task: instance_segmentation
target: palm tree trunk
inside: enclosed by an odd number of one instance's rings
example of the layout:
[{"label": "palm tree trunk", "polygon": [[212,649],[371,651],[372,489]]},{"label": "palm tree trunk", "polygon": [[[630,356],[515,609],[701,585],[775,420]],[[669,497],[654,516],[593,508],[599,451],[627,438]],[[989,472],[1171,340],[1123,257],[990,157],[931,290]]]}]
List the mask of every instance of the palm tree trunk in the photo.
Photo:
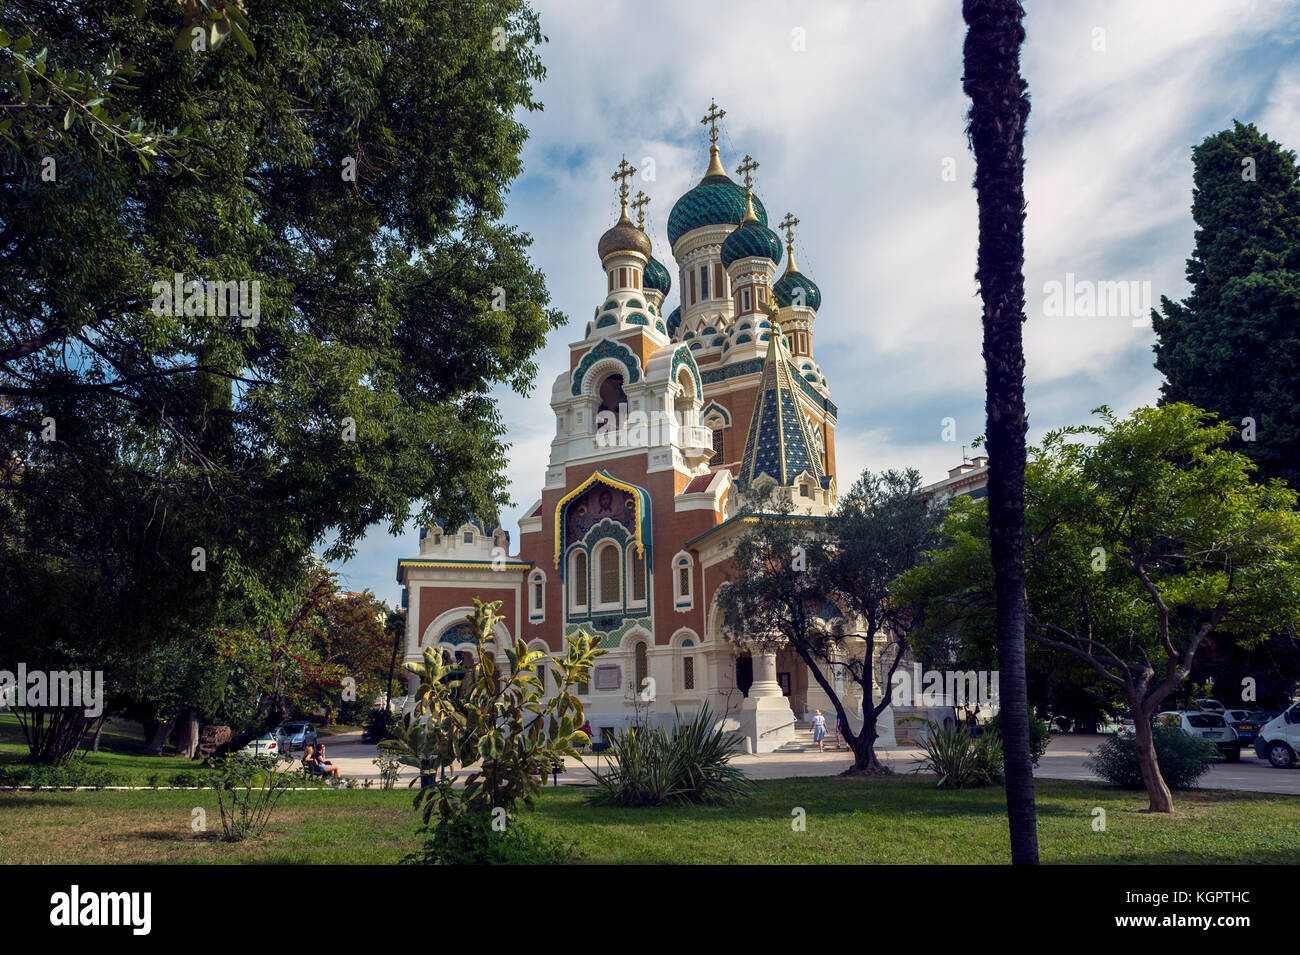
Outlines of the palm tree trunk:
[{"label": "palm tree trunk", "polygon": [[975,182],[979,214],[978,283],[983,302],[983,351],[986,367],[986,433],[989,456],[988,507],[994,582],[1008,817],[1013,864],[1038,864],[1036,817],[1029,735],[1024,644],[1025,612],[1023,552],[1025,440],[1026,428],[1023,382],[1024,363],[1022,329],[1024,318],[1023,240],[1024,236],[1023,149],[1024,126],[1029,112],[1027,84],[1019,74],[1020,48],[1025,38],[1019,0],[964,0],[963,13],[968,29],[964,47],[964,89],[972,102],[966,130],[976,162]]}]

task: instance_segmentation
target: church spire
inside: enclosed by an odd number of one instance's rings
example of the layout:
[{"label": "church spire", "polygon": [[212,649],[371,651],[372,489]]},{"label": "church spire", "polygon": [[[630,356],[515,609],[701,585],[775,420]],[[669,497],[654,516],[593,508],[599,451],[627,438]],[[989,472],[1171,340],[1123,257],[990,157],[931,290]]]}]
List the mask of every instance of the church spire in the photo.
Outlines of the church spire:
[{"label": "church spire", "polygon": [[704,179],[714,176],[726,176],[726,172],[720,161],[720,155],[717,143],[718,135],[717,124],[720,119],[726,115],[725,110],[719,110],[716,103],[711,100],[711,105],[708,113],[702,118],[701,124],[710,126],[709,136],[710,140],[710,161]]},{"label": "church spire", "polygon": [[796,393],[796,387],[779,341],[781,333],[775,318],[776,308],[765,302],[764,309],[772,320],[767,354],[765,359],[739,474],[737,480],[740,485],[748,486],[765,476],[783,488],[790,488],[801,473],[809,474],[821,485],[825,474]]}]

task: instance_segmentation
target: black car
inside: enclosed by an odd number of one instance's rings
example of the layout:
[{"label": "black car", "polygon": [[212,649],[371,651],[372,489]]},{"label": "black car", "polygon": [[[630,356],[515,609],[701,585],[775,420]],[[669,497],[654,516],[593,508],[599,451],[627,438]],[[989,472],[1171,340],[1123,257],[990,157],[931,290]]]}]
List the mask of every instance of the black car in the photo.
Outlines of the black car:
[{"label": "black car", "polygon": [[1261,719],[1262,714],[1257,711],[1241,709],[1228,709],[1222,714],[1228,723],[1236,731],[1240,747],[1245,748],[1252,745],[1259,730],[1267,721],[1267,719]]}]

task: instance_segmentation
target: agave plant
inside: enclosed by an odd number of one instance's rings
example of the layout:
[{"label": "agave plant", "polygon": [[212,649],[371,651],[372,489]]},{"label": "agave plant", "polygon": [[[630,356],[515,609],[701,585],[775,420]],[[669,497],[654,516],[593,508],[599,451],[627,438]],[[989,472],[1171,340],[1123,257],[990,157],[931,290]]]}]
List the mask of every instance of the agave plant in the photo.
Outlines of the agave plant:
[{"label": "agave plant", "polygon": [[660,805],[671,800],[709,805],[729,805],[750,792],[744,772],[728,763],[739,747],[740,737],[717,731],[707,701],[689,723],[678,719],[671,735],[661,728],[634,727],[615,736],[610,748],[611,766],[605,773],[593,771],[598,788],[589,798],[593,803],[626,806]]},{"label": "agave plant", "polygon": [[929,771],[939,777],[938,788],[958,789],[1000,783],[1003,779],[1001,738],[996,732],[989,732],[973,740],[966,728],[961,726],[940,726],[929,720],[922,720],[929,732],[922,743],[924,753],[916,772]]}]

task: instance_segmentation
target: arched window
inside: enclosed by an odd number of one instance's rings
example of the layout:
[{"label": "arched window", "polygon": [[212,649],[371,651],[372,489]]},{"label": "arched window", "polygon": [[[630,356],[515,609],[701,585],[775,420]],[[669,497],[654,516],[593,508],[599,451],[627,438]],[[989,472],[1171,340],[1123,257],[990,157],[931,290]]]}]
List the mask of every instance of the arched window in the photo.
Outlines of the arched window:
[{"label": "arched window", "polygon": [[543,571],[539,569],[533,571],[529,578],[528,593],[529,622],[542,622],[545,617],[545,587],[546,577]]},{"label": "arched window", "polygon": [[648,652],[646,642],[638,641],[634,648],[635,662],[634,669],[634,692],[640,693],[648,673]]},{"label": "arched window", "polygon": [[643,553],[638,555],[634,546],[629,546],[627,550],[628,554],[628,565],[627,570],[629,602],[636,604],[643,604],[646,600],[647,585],[646,574],[646,562]]},{"label": "arched window", "polygon": [[694,561],[688,553],[683,551],[675,555],[671,563],[672,573],[673,601],[675,609],[681,611],[690,609],[693,605],[693,577]]},{"label": "arched window", "polygon": [[599,578],[599,598],[598,603],[603,606],[621,603],[620,574],[619,564],[621,555],[617,546],[613,544],[607,544],[600,549],[597,558],[598,562],[597,567]]},{"label": "arched window", "polygon": [[572,609],[577,610],[585,610],[588,602],[588,565],[587,556],[584,551],[578,550],[574,555],[571,566],[570,592]]}]

